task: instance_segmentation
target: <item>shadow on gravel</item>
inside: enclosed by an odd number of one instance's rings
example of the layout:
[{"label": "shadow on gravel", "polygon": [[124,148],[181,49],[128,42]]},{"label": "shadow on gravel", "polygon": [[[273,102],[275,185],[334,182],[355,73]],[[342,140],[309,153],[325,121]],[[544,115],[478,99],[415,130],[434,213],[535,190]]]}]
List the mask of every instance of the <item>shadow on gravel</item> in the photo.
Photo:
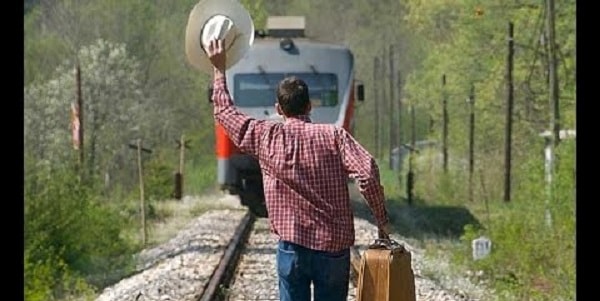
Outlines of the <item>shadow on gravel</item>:
[{"label": "shadow on gravel", "polygon": [[268,245],[270,246],[262,247],[246,247],[244,252],[246,252],[252,254],[272,255],[275,255],[276,253],[276,249],[271,246],[273,245]]},{"label": "shadow on gravel", "polygon": [[[480,222],[475,218],[467,208],[460,206],[428,206],[421,200],[416,200],[412,206],[408,206],[406,199],[396,200],[387,199],[386,206],[394,232],[404,237],[418,240],[431,237],[450,239],[459,239],[463,233],[465,225],[470,224],[477,228],[481,226]],[[364,200],[360,199],[353,199],[352,204],[354,211],[356,217],[362,218],[374,223],[374,220],[370,209]]]}]

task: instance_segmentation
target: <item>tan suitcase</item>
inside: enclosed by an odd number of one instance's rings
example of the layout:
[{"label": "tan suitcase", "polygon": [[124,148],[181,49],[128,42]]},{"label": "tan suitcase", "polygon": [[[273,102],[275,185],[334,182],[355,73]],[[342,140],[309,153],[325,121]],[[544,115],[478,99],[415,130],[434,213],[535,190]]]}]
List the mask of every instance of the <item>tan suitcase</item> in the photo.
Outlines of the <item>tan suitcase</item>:
[{"label": "tan suitcase", "polygon": [[357,296],[357,301],[416,301],[415,283],[413,271],[411,265],[411,253],[400,244],[393,240],[387,239],[378,239],[361,255],[360,269],[358,277]]}]

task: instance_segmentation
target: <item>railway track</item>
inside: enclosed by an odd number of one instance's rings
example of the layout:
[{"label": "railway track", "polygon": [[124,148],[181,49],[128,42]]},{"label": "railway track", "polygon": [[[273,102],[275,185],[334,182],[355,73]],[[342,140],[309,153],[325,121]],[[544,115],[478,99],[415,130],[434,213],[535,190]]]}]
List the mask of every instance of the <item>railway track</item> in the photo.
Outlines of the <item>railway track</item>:
[{"label": "railway track", "polygon": [[[140,264],[138,273],[104,290],[95,301],[208,301],[279,300],[278,283],[276,268],[276,240],[270,233],[267,219],[256,217],[244,210],[216,210],[205,213],[192,222],[188,228],[166,243],[153,249],[146,250],[139,255]],[[421,276],[421,252],[406,245],[413,254],[413,268],[416,277],[417,301],[440,301],[479,300],[440,287],[432,281]],[[353,252],[353,263],[357,263],[361,254],[376,237],[377,228],[368,221],[356,218],[355,223],[356,240]],[[350,281],[348,301],[355,301],[355,281]],[[392,235],[393,239],[401,242],[401,238]]]},{"label": "railway track", "polygon": [[247,212],[237,228],[232,239],[224,253],[212,276],[204,289],[199,301],[210,301],[223,299],[224,293],[223,289],[229,286],[229,282],[235,271],[240,254],[248,238],[248,236],[256,218],[252,213]]},{"label": "railway track", "polygon": [[254,220],[253,216],[244,210],[213,210],[202,215],[194,220],[182,231],[178,235],[167,242],[157,247],[145,250],[138,255],[138,272],[132,276],[124,279],[112,286],[105,288],[95,301],[183,301],[216,300],[220,292],[221,284],[227,280],[232,271],[229,263],[235,261],[241,245],[243,245]]}]

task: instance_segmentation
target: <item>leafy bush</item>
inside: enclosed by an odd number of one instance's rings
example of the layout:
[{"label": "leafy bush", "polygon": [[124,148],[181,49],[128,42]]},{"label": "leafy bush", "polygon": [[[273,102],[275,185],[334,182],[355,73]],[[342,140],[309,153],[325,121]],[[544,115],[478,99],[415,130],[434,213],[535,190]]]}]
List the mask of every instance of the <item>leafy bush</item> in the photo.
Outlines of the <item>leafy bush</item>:
[{"label": "leafy bush", "polygon": [[44,260],[32,261],[30,249],[25,252],[24,270],[26,279],[25,284],[25,300],[38,301],[54,300],[55,297],[76,296],[80,298],[91,299],[94,293],[93,287],[87,283],[78,273],[73,273],[66,264],[60,257],[60,253],[53,250],[45,250],[47,255]]},{"label": "leafy bush", "polygon": [[80,182],[72,166],[41,166],[36,163],[29,162],[26,170],[25,189],[25,275],[25,294],[33,299],[50,299],[48,295],[57,298],[74,291],[85,291],[89,288],[97,288],[102,287],[117,279],[130,268],[132,249],[120,236],[126,222],[118,213],[97,200],[98,193],[93,184],[85,185]]},{"label": "leafy bush", "polygon": [[[521,169],[529,174],[512,203],[492,203],[490,210],[494,212],[494,218],[486,225],[486,229],[479,229],[471,226],[465,227],[461,252],[457,253],[457,257],[473,269],[482,270],[487,277],[493,280],[494,287],[504,294],[511,294],[520,300],[573,300],[575,293],[575,243],[574,158],[574,142],[564,141],[556,152],[556,170],[553,187],[553,197],[547,202],[543,163],[539,157],[533,156]],[[492,253],[489,257],[476,261],[470,261],[471,240],[483,234],[487,236],[493,241]],[[552,218],[547,220],[548,212]]]},{"label": "leafy bush", "polygon": [[217,163],[214,156],[205,156],[207,155],[196,158],[196,159],[189,163],[188,171],[184,176],[184,194],[202,194],[208,190],[216,188],[217,178],[216,179],[217,171]]},{"label": "leafy bush", "polygon": [[144,179],[145,197],[149,200],[153,200],[160,201],[168,199],[173,196],[174,188],[174,172],[175,168],[174,164],[167,163],[163,156],[160,156],[148,162],[144,167]]}]

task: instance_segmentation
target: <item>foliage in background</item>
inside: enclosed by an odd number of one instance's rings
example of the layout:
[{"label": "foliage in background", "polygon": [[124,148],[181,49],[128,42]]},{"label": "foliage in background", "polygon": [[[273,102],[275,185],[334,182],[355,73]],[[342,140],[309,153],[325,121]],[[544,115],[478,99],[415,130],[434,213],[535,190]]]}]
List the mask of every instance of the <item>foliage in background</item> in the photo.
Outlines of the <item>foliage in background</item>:
[{"label": "foliage in background", "polygon": [[172,198],[175,191],[175,174],[178,170],[175,164],[170,162],[167,163],[166,156],[162,154],[157,154],[143,167],[144,185],[144,196],[150,201],[160,201]]},{"label": "foliage in background", "polygon": [[[509,204],[502,204],[500,200],[495,200],[490,205],[492,216],[484,229],[470,226],[465,229],[461,251],[456,254],[456,258],[474,270],[482,270],[486,276],[494,280],[494,284],[502,292],[510,291],[517,300],[573,300],[575,296],[575,202],[574,195],[575,183],[573,166],[575,153],[573,141],[564,141],[558,149],[557,171],[553,187],[554,193],[551,199],[547,199],[547,187],[544,183],[544,174],[543,163],[539,156],[533,156],[519,171],[527,171],[529,175],[515,200]],[[493,241],[492,254],[488,257],[475,262],[470,259],[471,241],[481,235],[489,237]],[[551,219],[547,219],[547,213],[550,213]]]},{"label": "foliage in background", "polygon": [[64,297],[71,294],[88,293],[117,279],[127,272],[131,252],[130,243],[121,239],[120,234],[126,223],[116,211],[109,210],[101,203],[94,188],[80,185],[72,164],[44,166],[28,158],[26,167],[25,190],[25,244],[24,248],[25,258],[25,295],[27,300],[51,300]]},{"label": "foliage in background", "polygon": [[188,171],[184,180],[185,190],[191,195],[196,195],[217,190],[218,188],[215,180],[215,176],[217,172],[217,160],[213,157],[205,158],[192,161],[189,165]]},{"label": "foliage in background", "polygon": [[[545,225],[546,191],[544,176],[543,140],[538,133],[550,128],[551,112],[547,82],[548,71],[547,38],[544,34],[546,13],[544,3],[519,3],[464,1],[460,4],[444,1],[408,1],[407,24],[422,34],[430,48],[421,68],[410,75],[406,84],[406,97],[420,106],[430,109],[437,126],[432,137],[441,142],[441,101],[445,96],[448,101],[449,121],[449,169],[447,175],[442,171],[439,151],[428,154],[420,161],[417,177],[417,194],[432,203],[450,203],[468,207],[483,224],[485,234],[492,239],[494,254],[488,259],[473,263],[473,268],[484,269],[485,275],[497,290],[511,300],[571,300],[574,296],[574,236],[574,142],[563,141],[557,151],[557,161],[560,165],[554,177],[553,196],[548,209],[553,215],[553,224],[550,229]],[[556,44],[558,48],[558,74],[560,90],[560,107],[561,129],[574,128],[574,51],[575,7],[573,1],[556,1]],[[504,190],[506,109],[507,86],[506,67],[508,24],[510,20],[514,25],[515,48],[513,78],[515,90],[512,141],[511,203],[502,202]],[[475,144],[474,203],[468,203],[468,164],[468,108],[464,100],[468,95],[471,82],[475,88]],[[482,232],[473,227],[468,227],[464,237],[464,244],[462,249],[463,263],[469,263],[471,240]],[[438,26],[434,19],[423,16],[446,14],[446,26]],[[442,90],[441,77],[444,73],[447,78],[447,85]]]},{"label": "foliage in background", "polygon": [[[80,50],[78,58],[81,69],[81,89],[84,96],[83,106],[84,148],[86,176],[98,176],[105,173],[114,174],[115,170],[126,170],[123,160],[124,153],[129,152],[127,145],[142,117],[141,112],[147,109],[140,83],[139,62],[129,56],[124,45],[116,44],[99,39],[95,43]],[[35,83],[25,87],[24,109],[25,117],[25,151],[30,153],[36,161],[69,161],[73,159],[71,127],[71,105],[77,103],[77,94],[75,61],[69,58],[57,67],[53,78],[45,82]]]}]

